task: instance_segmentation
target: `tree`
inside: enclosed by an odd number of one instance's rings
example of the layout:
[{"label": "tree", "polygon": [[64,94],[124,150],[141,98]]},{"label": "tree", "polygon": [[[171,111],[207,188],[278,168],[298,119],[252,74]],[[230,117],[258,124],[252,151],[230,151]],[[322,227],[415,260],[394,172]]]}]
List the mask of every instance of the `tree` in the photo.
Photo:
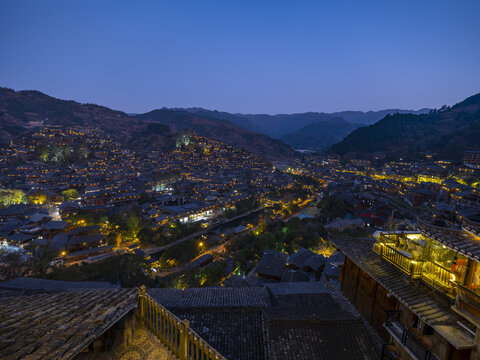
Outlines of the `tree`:
[{"label": "tree", "polygon": [[321,216],[324,220],[328,218],[332,220],[336,218],[343,218],[347,212],[347,208],[345,204],[342,199],[338,198],[333,195],[327,195],[319,202],[318,207],[321,211]]},{"label": "tree", "polygon": [[62,196],[63,196],[65,201],[71,201],[76,199],[79,198],[79,194],[77,190],[75,189],[67,189],[69,190],[65,190],[62,192]]},{"label": "tree", "polygon": [[47,162],[48,159],[50,154],[48,147],[45,145],[41,145],[38,149],[37,147],[37,152],[39,157],[43,162]]},{"label": "tree", "polygon": [[45,276],[50,279],[72,281],[107,281],[113,283],[122,285],[124,287],[136,287],[141,285],[145,285],[149,286],[153,285],[151,280],[148,275],[149,267],[144,258],[134,254],[124,254],[126,255],[114,256],[99,262],[90,264],[86,264],[79,266],[74,265],[69,267],[64,266],[56,268],[50,273]]},{"label": "tree", "polygon": [[8,251],[4,252],[0,252],[0,280],[2,281],[11,279],[16,277],[20,277],[25,275],[26,271],[24,255],[20,252],[16,251]]},{"label": "tree", "polygon": [[165,251],[160,258],[159,261],[162,267],[169,267],[175,264],[182,264],[187,262],[199,255],[199,249],[197,245],[197,241],[194,239],[190,239],[180,244],[171,247],[166,250]]},{"label": "tree", "polygon": [[208,266],[202,270],[202,274],[200,286],[213,286],[218,284],[222,280],[225,275],[225,270],[226,262],[222,261],[214,263]]},{"label": "tree", "polygon": [[87,159],[90,153],[89,149],[85,146],[80,146],[79,150],[78,151],[80,158],[85,159]]},{"label": "tree", "polygon": [[30,250],[36,255],[30,259],[29,263],[31,271],[31,276],[41,278],[45,277],[50,266],[51,261],[58,255],[59,252],[50,250],[48,251],[37,251],[31,248]]},{"label": "tree", "polygon": [[260,203],[256,199],[252,197],[252,198],[243,199],[238,201],[235,205],[235,209],[229,209],[225,210],[224,215],[227,219],[229,219],[242,214],[259,207]]},{"label": "tree", "polygon": [[134,240],[138,239],[137,236],[142,227],[140,223],[140,219],[139,218],[135,213],[131,213],[128,217],[126,223],[127,227],[126,238],[130,240]]},{"label": "tree", "polygon": [[27,196],[28,200],[31,204],[43,204],[46,202],[47,198],[46,194],[38,192],[34,192],[36,193],[32,193]]},{"label": "tree", "polygon": [[149,224],[145,226],[138,232],[138,237],[140,241],[142,244],[155,242],[154,241],[155,233],[151,225]]},{"label": "tree", "polygon": [[13,190],[7,189],[3,189],[1,190],[0,191],[0,205],[7,207],[8,206],[25,202],[25,193],[21,190],[11,189]]}]

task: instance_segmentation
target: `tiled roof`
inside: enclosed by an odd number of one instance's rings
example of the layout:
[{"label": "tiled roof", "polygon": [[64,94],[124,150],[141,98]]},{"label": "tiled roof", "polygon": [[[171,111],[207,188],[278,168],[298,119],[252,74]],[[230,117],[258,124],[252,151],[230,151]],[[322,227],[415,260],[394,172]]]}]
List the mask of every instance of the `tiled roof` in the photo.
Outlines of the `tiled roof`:
[{"label": "tiled roof", "polygon": [[286,359],[317,360],[328,359],[357,360],[378,359],[364,326],[361,320],[306,320],[302,321],[274,320],[266,318],[264,324],[266,334],[269,359],[275,360]]},{"label": "tiled roof", "polygon": [[52,220],[45,224],[45,229],[54,230],[60,230],[65,228],[68,224],[68,222],[62,221],[58,221]]},{"label": "tiled roof", "polygon": [[293,284],[268,284],[269,288],[255,287],[229,288],[205,288],[181,290],[169,289],[148,289],[147,292],[157,301],[171,310],[178,318],[190,320],[190,327],[224,356],[230,359],[369,359],[376,358],[372,338],[361,321],[358,312],[346,309],[342,302],[345,298],[338,301],[338,295],[317,281]]},{"label": "tiled roof", "polygon": [[377,354],[381,354],[383,341],[378,334],[364,318],[362,318],[359,312],[342,292],[339,287],[337,287],[331,282],[327,282],[326,285],[328,289],[330,296],[334,299],[336,303],[344,312],[349,314],[353,318],[357,319],[361,319],[377,353]]},{"label": "tiled roof", "polygon": [[0,298],[5,297],[14,296],[18,296],[19,294],[19,292],[15,290],[10,290],[0,289]]},{"label": "tiled roof", "polygon": [[338,307],[334,299],[330,295],[325,293],[326,294],[306,294],[284,295],[280,295],[276,296],[276,305],[283,307],[307,307],[311,308],[318,307],[331,307],[336,308]]},{"label": "tiled roof", "polygon": [[409,308],[418,316],[430,325],[455,323],[457,318],[444,306],[440,306],[437,302],[432,290],[420,283],[413,284],[402,272],[393,265],[383,259],[372,250],[373,243],[371,239],[363,239],[331,236],[330,241],[358,266],[366,272],[382,286],[400,300],[403,304]]},{"label": "tiled roof", "polygon": [[257,308],[270,305],[268,293],[263,287],[245,287],[243,288],[193,288],[184,290],[172,289],[148,289],[147,292],[151,296],[159,303],[167,308],[211,308],[242,307]]},{"label": "tiled roof", "polygon": [[327,290],[325,286],[322,282],[297,282],[293,283],[270,283],[263,285],[266,287],[276,296],[278,295],[301,294],[312,294],[327,293]]},{"label": "tiled roof", "polygon": [[313,269],[314,271],[318,271],[321,267],[323,265],[326,263],[326,259],[323,255],[319,254],[316,254],[305,261],[304,267]]},{"label": "tiled roof", "polygon": [[282,252],[269,250],[265,250],[256,268],[255,267],[255,272],[262,275],[267,276],[277,277],[279,279],[281,278],[286,262],[288,255]]},{"label": "tiled roof", "polygon": [[85,347],[109,328],[135,306],[137,298],[137,289],[113,289],[111,290],[93,290],[62,292],[19,296],[3,297],[0,303],[0,358],[7,360],[20,359],[71,359]]},{"label": "tiled roof", "polygon": [[282,282],[304,282],[309,281],[310,278],[308,274],[302,270],[299,270],[286,268],[283,272],[281,279]]},{"label": "tiled roof", "polygon": [[418,226],[419,230],[427,236],[468,257],[476,261],[480,261],[480,244],[479,237],[468,231],[444,228],[435,226],[419,221]]},{"label": "tiled roof", "polygon": [[103,234],[94,234],[96,235],[92,235],[76,236],[72,237],[67,241],[68,245],[79,245],[85,243],[89,244],[92,243],[100,242],[103,240],[104,236]]},{"label": "tiled roof", "polygon": [[224,356],[230,360],[239,360],[266,359],[264,348],[264,344],[262,328],[262,317],[261,310],[248,308],[235,309],[229,308],[212,308],[210,309],[177,309],[173,310],[174,314],[181,319],[188,319],[190,322],[190,327],[200,336]]},{"label": "tiled roof", "polygon": [[90,226],[85,226],[72,229],[69,233],[69,235],[73,236],[81,233],[88,232],[98,231],[102,228],[98,225],[88,225]]},{"label": "tiled roof", "polygon": [[35,290],[58,291],[63,291],[77,289],[111,289],[118,288],[121,286],[112,284],[108,282],[92,281],[77,282],[73,281],[69,281],[51,280],[35,278],[21,277],[1,282],[0,283],[0,288],[9,289],[22,289]]},{"label": "tiled roof", "polygon": [[301,305],[297,307],[291,306],[279,306],[264,308],[263,311],[263,315],[270,320],[290,320],[303,321],[315,319],[323,321],[338,320],[357,320],[352,315],[347,313],[334,304],[332,305],[327,305],[320,307],[306,307]]},{"label": "tiled roof", "polygon": [[287,258],[287,264],[291,264],[295,265],[300,268],[302,268],[307,260],[314,256],[316,254],[315,253],[308,249],[302,248],[301,249]]}]

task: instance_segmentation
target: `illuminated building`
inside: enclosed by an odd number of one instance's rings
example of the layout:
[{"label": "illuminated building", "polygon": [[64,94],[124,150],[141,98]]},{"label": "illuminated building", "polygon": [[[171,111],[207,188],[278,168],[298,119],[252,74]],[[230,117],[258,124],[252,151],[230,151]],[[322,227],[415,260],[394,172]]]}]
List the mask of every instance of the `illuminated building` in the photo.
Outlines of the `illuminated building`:
[{"label": "illuminated building", "polygon": [[330,240],[345,254],[346,258],[342,274],[342,290],[363,316],[379,333],[385,342],[384,355],[394,353],[402,358],[415,359],[476,359],[479,354],[480,328],[480,236],[480,224],[463,219],[463,229],[453,229],[438,227],[419,221],[418,231],[385,233],[379,232],[375,234],[376,242],[366,239],[354,239],[334,237]]}]

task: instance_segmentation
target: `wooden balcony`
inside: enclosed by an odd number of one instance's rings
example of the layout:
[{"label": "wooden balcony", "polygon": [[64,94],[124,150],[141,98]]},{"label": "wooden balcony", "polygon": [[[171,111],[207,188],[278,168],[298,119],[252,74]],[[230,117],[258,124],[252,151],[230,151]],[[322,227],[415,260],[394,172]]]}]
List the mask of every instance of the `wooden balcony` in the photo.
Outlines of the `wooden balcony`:
[{"label": "wooden balcony", "polygon": [[373,250],[405,273],[413,279],[421,277],[422,267],[422,262],[413,260],[406,251],[397,250],[392,246],[382,243],[375,243]]},{"label": "wooden balcony", "polygon": [[373,251],[378,254],[398,268],[412,279],[420,279],[429,285],[441,291],[453,299],[456,294],[457,284],[454,272],[436,263],[428,261],[413,260],[411,255],[406,251],[395,249],[393,245],[384,243],[376,242],[373,246]]},{"label": "wooden balcony", "polygon": [[405,350],[413,359],[418,360],[438,360],[438,358],[434,355],[431,352],[422,342],[422,337],[418,338],[411,332],[404,327],[398,320],[399,316],[399,312],[392,312],[387,315],[387,320],[384,325],[385,328],[398,344],[402,346]]},{"label": "wooden balcony", "polygon": [[437,263],[431,262],[423,262],[421,277],[424,282],[440,290],[445,293],[451,297],[455,297],[456,293],[456,289],[455,276],[453,272]]},{"label": "wooden balcony", "polygon": [[139,287],[139,309],[140,319],[151,332],[159,338],[162,342],[175,357],[181,360],[227,360],[223,356],[191,329],[190,330],[188,320],[181,320],[147,294],[145,287]]},{"label": "wooden balcony", "polygon": [[375,242],[373,246],[373,251],[379,255],[382,256],[382,252],[383,252],[382,248],[382,244],[377,242]]},{"label": "wooden balcony", "polygon": [[480,296],[474,292],[464,287],[459,285],[457,289],[457,295],[455,304],[452,308],[454,311],[466,318],[472,323],[479,327],[480,327]]}]

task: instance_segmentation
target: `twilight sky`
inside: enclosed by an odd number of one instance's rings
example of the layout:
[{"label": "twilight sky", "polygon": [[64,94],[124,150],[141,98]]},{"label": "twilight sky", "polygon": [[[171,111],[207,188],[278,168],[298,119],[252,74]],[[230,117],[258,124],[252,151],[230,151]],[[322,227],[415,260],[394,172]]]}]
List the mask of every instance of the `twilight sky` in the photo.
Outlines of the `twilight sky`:
[{"label": "twilight sky", "polygon": [[423,0],[373,1],[232,0],[92,1],[47,1],[0,0],[0,85],[16,89],[36,89],[59,98],[99,104],[129,112],[144,112],[155,108],[196,106],[233,112],[291,113],[308,111],[377,110],[385,108],[415,109],[453,104],[480,91],[480,1]]}]

